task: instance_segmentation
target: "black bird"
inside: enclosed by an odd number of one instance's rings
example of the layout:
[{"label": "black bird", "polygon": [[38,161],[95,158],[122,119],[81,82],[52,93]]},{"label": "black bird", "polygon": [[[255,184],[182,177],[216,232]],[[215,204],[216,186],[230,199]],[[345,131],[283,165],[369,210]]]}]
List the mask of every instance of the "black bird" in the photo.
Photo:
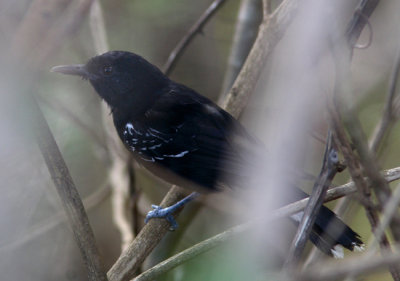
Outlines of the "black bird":
[{"label": "black bird", "polygon": [[[214,191],[223,186],[240,185],[247,180],[242,171],[251,164],[244,154],[251,153],[248,148],[261,145],[256,139],[249,135],[238,121],[210,100],[187,87],[171,80],[156,67],[138,55],[123,51],[111,51],[92,58],[85,64],[56,66],[50,71],[79,76],[88,79],[99,95],[110,106],[116,129],[122,141],[138,162],[159,177],[171,183],[186,187],[194,187],[198,190]],[[346,225],[330,210],[323,206],[316,220],[310,239],[322,251],[330,255],[337,254],[335,246],[341,245],[350,250],[361,248],[363,244],[358,234]],[[164,210],[156,206],[147,218],[164,216],[171,222],[172,226],[177,226],[169,212],[176,209],[175,205]],[[307,195],[296,188],[294,200],[303,198]],[[195,192],[176,205],[179,206],[195,197]],[[300,213],[291,217],[298,221],[302,214]]]}]

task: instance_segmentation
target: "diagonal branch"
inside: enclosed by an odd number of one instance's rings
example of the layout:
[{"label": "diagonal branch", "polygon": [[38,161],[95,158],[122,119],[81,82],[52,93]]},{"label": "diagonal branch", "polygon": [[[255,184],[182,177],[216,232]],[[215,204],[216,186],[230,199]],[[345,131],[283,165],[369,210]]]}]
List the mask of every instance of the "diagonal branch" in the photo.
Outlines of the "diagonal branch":
[{"label": "diagonal branch", "polygon": [[247,104],[250,95],[254,90],[262,70],[269,60],[272,53],[278,43],[291,23],[298,9],[299,1],[295,0],[293,1],[283,1],[277,9],[270,15],[263,19],[258,32],[257,37],[244,65],[234,83],[230,91],[224,101],[222,106],[234,116],[238,118],[243,109]]},{"label": "diagonal branch", "polygon": [[322,167],[318,178],[314,185],[308,204],[305,210],[289,251],[287,259],[285,263],[285,267],[290,268],[294,268],[296,265],[304,249],[319,211],[323,203],[327,191],[334,177],[338,171],[337,167],[339,163],[336,149],[333,148],[332,134],[329,131]]},{"label": "diagonal branch", "polygon": [[370,147],[372,152],[377,153],[379,146],[382,142],[385,136],[389,134],[390,129],[392,128],[397,117],[394,111],[394,100],[396,93],[398,81],[398,78],[400,70],[400,47],[399,45],[394,65],[390,79],[389,84],[389,88],[384,109],[382,118],[374,131],[373,136],[370,142]]},{"label": "diagonal branch", "polygon": [[207,22],[225,2],[225,0],[214,0],[212,3],[196,22],[189,30],[185,36],[181,39],[177,45],[170,54],[167,61],[163,67],[163,72],[168,76],[171,72],[177,61],[182,54],[184,50],[195,36],[197,34],[201,31],[203,27]]},{"label": "diagonal branch", "polygon": [[66,213],[73,231],[75,239],[82,256],[84,262],[88,270],[89,280],[107,280],[96,244],[92,229],[90,227],[88,218],[78,192],[74,184],[71,176],[48,125],[36,102],[28,95],[25,96],[31,100],[30,106],[31,106],[33,120],[35,126],[34,130],[39,148],[47,165],[49,172],[63,204],[64,209]]}]

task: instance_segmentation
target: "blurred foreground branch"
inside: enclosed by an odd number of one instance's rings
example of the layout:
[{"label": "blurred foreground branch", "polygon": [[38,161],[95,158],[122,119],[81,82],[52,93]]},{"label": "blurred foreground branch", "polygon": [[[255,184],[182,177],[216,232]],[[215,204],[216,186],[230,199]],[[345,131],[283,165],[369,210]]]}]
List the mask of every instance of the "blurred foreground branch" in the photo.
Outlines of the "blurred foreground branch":
[{"label": "blurred foreground branch", "polygon": [[[333,53],[335,60],[336,76],[334,94],[334,105],[331,111],[332,122],[335,129],[337,140],[339,144],[348,165],[349,171],[359,190],[362,197],[362,202],[366,211],[372,230],[374,233],[379,223],[379,214],[378,212],[391,196],[391,191],[388,184],[379,172],[379,167],[377,163],[375,154],[369,150],[365,134],[362,129],[361,125],[352,108],[349,107],[348,97],[352,96],[352,92],[350,80],[350,67],[351,53],[352,49],[342,40],[333,45]],[[386,235],[382,235],[380,245],[382,250],[390,251],[390,244]],[[389,267],[394,280],[400,280],[400,272],[398,268],[394,267]],[[374,191],[378,202],[378,206],[374,205],[371,191]],[[362,177],[364,174],[369,180],[365,181]],[[347,135],[349,135],[352,142],[351,145]],[[353,146],[358,154],[356,155],[353,150]],[[396,240],[396,233],[392,231]],[[392,216],[395,219],[397,215]]]},{"label": "blurred foreground branch", "polygon": [[64,209],[67,215],[77,244],[82,256],[84,263],[87,267],[89,280],[107,280],[96,244],[92,229],[91,229],[88,218],[78,192],[59,149],[45,119],[36,102],[32,99],[30,104],[32,112],[33,124],[37,127],[33,130],[36,134],[37,142],[55,186],[63,204]]},{"label": "blurred foreground branch", "polygon": [[[24,77],[23,69],[28,69],[30,79],[37,78],[31,73],[36,73],[37,69],[62,42],[79,27],[92,1],[90,0],[73,1],[70,5],[63,1],[34,0],[31,4],[29,11],[14,35],[10,44],[7,59],[11,69],[14,65],[23,66],[14,73],[15,77]],[[91,228],[80,197],[70,174],[45,118],[30,90],[24,90],[19,93],[27,104],[26,110],[29,111],[29,117],[33,127],[32,131],[36,136],[36,140],[57,191],[62,202],[79,249],[88,272],[89,280],[107,280]],[[27,83],[29,89],[35,88],[33,83]],[[20,89],[19,81],[15,85],[16,89]],[[69,11],[64,14],[64,10]]]}]

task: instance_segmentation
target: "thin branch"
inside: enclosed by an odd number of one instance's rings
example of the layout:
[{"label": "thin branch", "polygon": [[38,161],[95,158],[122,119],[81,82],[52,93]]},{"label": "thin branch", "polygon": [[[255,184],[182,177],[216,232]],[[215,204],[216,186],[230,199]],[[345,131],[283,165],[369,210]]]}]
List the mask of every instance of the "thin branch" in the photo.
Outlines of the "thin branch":
[{"label": "thin branch", "polygon": [[89,21],[91,32],[93,39],[95,48],[97,53],[100,54],[107,52],[109,48],[106,31],[104,18],[102,8],[98,0],[94,0],[91,6],[89,13]]},{"label": "thin branch", "polygon": [[197,34],[201,31],[203,27],[207,22],[225,2],[225,0],[214,0],[212,3],[196,22],[189,30],[185,36],[181,39],[177,45],[170,54],[167,60],[162,69],[164,73],[168,76],[170,74],[178,59],[183,53],[183,52],[188,45],[195,36]]},{"label": "thin branch", "polygon": [[263,4],[263,17],[265,18],[271,13],[272,9],[271,0],[262,0]]},{"label": "thin branch", "polygon": [[374,132],[369,145],[372,152],[377,153],[379,147],[385,135],[388,135],[391,128],[396,120],[396,115],[394,112],[394,108],[393,103],[397,88],[398,77],[400,70],[400,47],[399,45],[392,73],[390,77],[389,84],[389,88],[385,105],[382,118],[379,123]]},{"label": "thin branch", "polygon": [[352,19],[347,28],[346,35],[347,41],[351,49],[354,47],[360,36],[362,31],[367,23],[368,19],[376,8],[380,1],[381,0],[360,0],[358,7],[356,8]]},{"label": "thin branch", "polygon": [[[199,255],[216,247],[247,230],[253,226],[261,223],[266,224],[264,223],[286,217],[303,210],[309,202],[309,198],[303,199],[275,210],[265,217],[261,219],[257,219],[252,221],[229,229],[215,236],[201,242],[175,255],[160,263],[139,275],[132,281],[142,281],[153,280],[160,275],[194,258]],[[332,201],[355,192],[357,191],[353,181],[344,185],[337,187],[328,190],[327,194],[324,200],[326,202]],[[400,179],[400,167],[389,170],[382,172],[388,181],[392,181]]]},{"label": "thin branch", "polygon": [[371,245],[370,246],[370,251],[373,251],[381,240],[384,234],[385,229],[386,229],[392,220],[396,213],[400,202],[400,185],[398,185],[395,191],[385,206],[385,207],[382,213],[382,218],[379,225],[376,227],[375,234],[375,238]]},{"label": "thin branch", "polygon": [[[145,259],[161,240],[169,230],[170,223],[163,219],[152,219],[145,225],[135,239],[122,254],[117,261],[108,272],[108,277],[110,281],[125,280],[129,280]],[[161,207],[166,207],[171,205],[185,197],[185,190],[179,187],[175,186],[169,190],[169,191],[161,203]],[[176,212],[173,216],[177,216],[180,212]]]},{"label": "thin branch", "polygon": [[263,16],[261,10],[265,11],[267,9],[260,9],[262,4],[260,0],[241,0],[234,32],[231,49],[228,60],[227,68],[225,72],[224,79],[222,86],[221,94],[219,99],[222,101],[226,94],[230,89],[241,69],[253,45],[256,38],[259,26]]},{"label": "thin branch", "polygon": [[[121,251],[125,250],[134,239],[131,208],[132,202],[130,187],[134,184],[131,180],[130,173],[130,169],[132,169],[130,154],[125,150],[116,133],[109,113],[109,108],[103,104],[102,109],[103,125],[105,129],[107,145],[111,164],[109,170],[110,184],[112,187],[112,208],[113,220],[121,235]],[[109,47],[102,8],[98,0],[94,0],[90,10],[90,27],[96,53],[101,54],[109,50]]]},{"label": "thin branch", "polygon": [[96,244],[92,229],[91,229],[88,218],[78,192],[53,136],[44,117],[37,104],[29,95],[24,95],[33,101],[30,103],[35,127],[34,131],[36,134],[37,142],[55,186],[63,204],[64,209],[66,213],[73,231],[75,239],[82,256],[84,262],[88,270],[89,280],[107,280]]},{"label": "thin branch", "polygon": [[264,67],[269,60],[270,56],[278,43],[293,20],[298,9],[299,1],[297,0],[291,1],[283,1],[277,9],[270,15],[266,18],[264,18],[259,28],[258,34],[252,49],[249,54],[244,65],[239,74],[226,98],[223,103],[223,107],[229,111],[233,116],[238,117],[243,109],[247,104],[250,95],[254,90],[260,75]]},{"label": "thin branch", "polygon": [[318,178],[314,185],[309,202],[305,210],[295,236],[293,240],[285,264],[285,268],[294,269],[304,249],[307,242],[313,226],[324,200],[327,191],[334,177],[338,171],[337,166],[339,162],[337,152],[333,147],[332,134],[329,132],[324,155],[323,165]]}]

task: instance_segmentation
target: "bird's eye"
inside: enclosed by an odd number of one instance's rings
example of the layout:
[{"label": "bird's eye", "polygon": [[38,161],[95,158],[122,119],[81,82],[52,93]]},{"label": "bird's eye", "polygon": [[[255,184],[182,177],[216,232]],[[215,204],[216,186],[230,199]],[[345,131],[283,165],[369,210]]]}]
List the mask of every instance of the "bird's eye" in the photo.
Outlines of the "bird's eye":
[{"label": "bird's eye", "polygon": [[103,70],[103,74],[106,75],[108,75],[112,74],[113,69],[112,66],[106,65],[108,66],[104,66]]}]

